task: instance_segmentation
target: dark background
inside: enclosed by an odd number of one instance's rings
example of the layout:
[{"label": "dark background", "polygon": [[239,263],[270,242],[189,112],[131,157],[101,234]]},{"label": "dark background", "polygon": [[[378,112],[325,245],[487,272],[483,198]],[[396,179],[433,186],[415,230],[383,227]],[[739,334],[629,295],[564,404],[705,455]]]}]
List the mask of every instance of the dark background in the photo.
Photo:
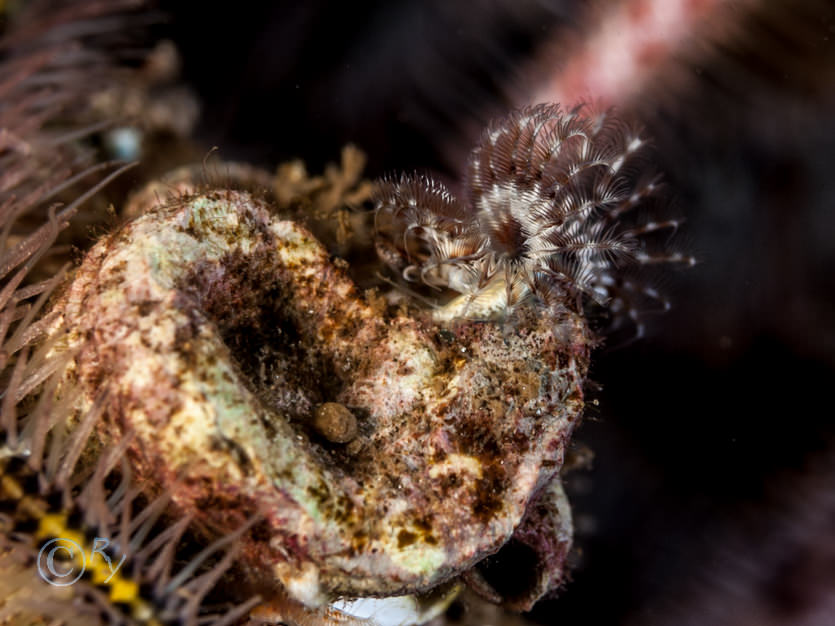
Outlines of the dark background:
[{"label": "dark background", "polygon": [[[591,409],[577,437],[596,452],[593,470],[570,475],[569,486],[577,523],[578,562],[573,579],[558,599],[541,603],[532,616],[543,624],[835,624],[835,495],[832,392],[835,341],[835,11],[828,2],[770,2],[735,14],[735,28],[710,31],[676,51],[634,99],[619,104],[646,125],[679,212],[688,218],[684,241],[701,264],[668,282],[675,310],[650,324],[650,337],[626,347],[596,353],[591,373],[599,406]],[[183,56],[185,80],[196,90],[204,109],[197,138],[207,146],[219,145],[223,157],[274,166],[286,158],[303,157],[313,173],[337,157],[346,141],[359,145],[369,156],[369,177],[418,168],[457,181],[464,155],[487,120],[526,98],[519,77],[536,59],[543,75],[558,71],[571,51],[542,58],[544,48],[584,33],[586,3],[557,0],[311,2],[162,3],[172,20],[160,30],[176,42]]]}]

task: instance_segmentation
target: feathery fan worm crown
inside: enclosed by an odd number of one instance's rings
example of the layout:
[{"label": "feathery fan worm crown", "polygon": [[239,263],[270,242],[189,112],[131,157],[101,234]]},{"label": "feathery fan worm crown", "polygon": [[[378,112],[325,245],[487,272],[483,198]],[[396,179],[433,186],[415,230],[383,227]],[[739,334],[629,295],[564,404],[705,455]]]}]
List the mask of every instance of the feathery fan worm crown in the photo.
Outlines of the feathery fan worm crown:
[{"label": "feathery fan worm crown", "polygon": [[444,185],[427,177],[402,177],[397,181],[383,181],[376,196],[377,247],[381,257],[408,280],[453,290],[464,295],[436,312],[436,319],[459,317],[489,317],[534,297],[543,302],[581,300],[581,295],[631,317],[641,333],[638,302],[649,299],[666,308],[667,303],[658,292],[631,279],[634,268],[659,263],[694,263],[691,257],[665,250],[665,242],[680,223],[675,219],[656,220],[646,215],[658,187],[657,176],[645,173],[643,153],[647,143],[634,128],[610,113],[583,116],[580,107],[565,112],[557,105],[543,104],[517,111],[491,124],[469,158],[464,200],[457,199]]}]

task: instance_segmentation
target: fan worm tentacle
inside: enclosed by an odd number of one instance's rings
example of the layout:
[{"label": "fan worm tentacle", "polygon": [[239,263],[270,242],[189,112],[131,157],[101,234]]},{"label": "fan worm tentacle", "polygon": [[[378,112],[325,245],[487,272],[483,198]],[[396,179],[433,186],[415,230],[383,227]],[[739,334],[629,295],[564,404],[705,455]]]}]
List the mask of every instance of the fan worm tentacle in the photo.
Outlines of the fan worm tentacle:
[{"label": "fan worm tentacle", "polygon": [[587,300],[634,319],[638,335],[642,331],[640,310],[646,300],[664,300],[633,277],[641,267],[659,263],[693,265],[693,257],[669,251],[669,234],[677,229],[680,220],[652,218],[653,201],[660,187],[644,156],[647,142],[634,127],[610,112],[587,116],[580,106],[566,112],[557,105],[542,104],[515,112],[492,123],[470,155],[463,202],[429,177],[406,177],[382,182],[376,197],[377,246],[385,260],[407,279],[463,294],[436,311],[436,319],[500,317],[533,297],[544,304]]}]

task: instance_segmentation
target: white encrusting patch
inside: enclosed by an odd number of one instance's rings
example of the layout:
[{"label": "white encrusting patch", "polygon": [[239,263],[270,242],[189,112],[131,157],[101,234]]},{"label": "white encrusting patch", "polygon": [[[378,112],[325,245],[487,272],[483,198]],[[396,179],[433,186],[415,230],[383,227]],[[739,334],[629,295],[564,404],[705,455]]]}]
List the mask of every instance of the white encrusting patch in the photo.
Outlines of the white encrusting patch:
[{"label": "white encrusting patch", "polygon": [[454,586],[448,592],[429,602],[423,602],[414,596],[400,596],[384,598],[361,598],[340,600],[332,604],[331,608],[352,617],[368,620],[369,626],[414,626],[418,624],[423,624],[441,615],[458,593],[458,587]]}]

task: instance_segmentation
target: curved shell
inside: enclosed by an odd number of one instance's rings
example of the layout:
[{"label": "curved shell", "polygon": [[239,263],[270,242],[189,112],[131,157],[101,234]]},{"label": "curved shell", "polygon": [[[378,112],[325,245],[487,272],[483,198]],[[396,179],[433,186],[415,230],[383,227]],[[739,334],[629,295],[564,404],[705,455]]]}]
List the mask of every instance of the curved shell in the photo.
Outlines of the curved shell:
[{"label": "curved shell", "polygon": [[[427,313],[387,307],[377,295],[359,293],[343,267],[298,223],[279,219],[267,205],[242,192],[212,191],[188,197],[138,218],[99,242],[88,254],[57,303],[54,330],[68,333],[57,350],[78,349],[64,384],[81,386],[83,409],[105,394],[101,440],[113,442],[130,433],[130,461],[141,482],[172,492],[177,505],[213,532],[224,532],[256,513],[264,518],[242,547],[247,564],[263,582],[276,580],[296,599],[312,607],[342,596],[395,595],[427,589],[461,573],[501,547],[517,529],[532,498],[549,484],[561,467],[564,449],[583,407],[582,389],[591,340],[583,319],[567,311],[525,309],[506,322],[452,321],[439,326]],[[349,443],[330,441],[313,426],[314,417],[325,402],[341,405],[355,417],[357,431]]]}]

